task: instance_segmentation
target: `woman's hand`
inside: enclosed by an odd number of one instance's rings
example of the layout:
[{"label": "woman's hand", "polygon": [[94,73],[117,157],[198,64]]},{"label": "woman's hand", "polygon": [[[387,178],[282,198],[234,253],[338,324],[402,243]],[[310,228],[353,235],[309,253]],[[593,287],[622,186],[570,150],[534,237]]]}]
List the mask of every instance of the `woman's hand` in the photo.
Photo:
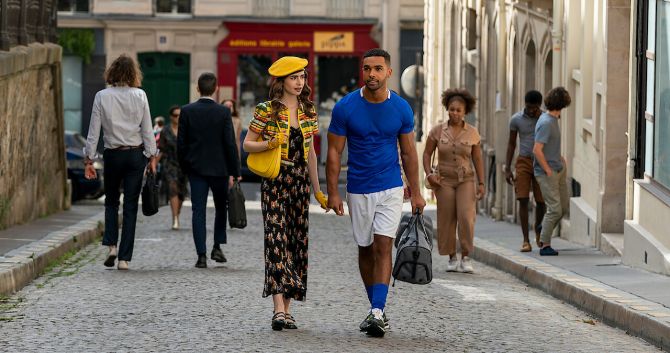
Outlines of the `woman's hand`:
[{"label": "woman's hand", "polygon": [[287,143],[288,139],[288,137],[284,134],[280,133],[274,138],[268,141],[267,145],[269,150],[274,149],[282,145],[283,144]]},{"label": "woman's hand", "polygon": [[481,200],[485,195],[485,188],[483,183],[479,183],[477,189],[476,196],[477,200]]},{"label": "woman's hand", "polygon": [[438,176],[434,174],[430,174],[427,178],[427,180],[432,188],[434,189],[438,189],[440,186],[440,181]]},{"label": "woman's hand", "polygon": [[326,210],[327,213],[330,209],[328,206],[328,200],[327,196],[321,191],[317,191],[314,196],[319,203],[322,209]]}]

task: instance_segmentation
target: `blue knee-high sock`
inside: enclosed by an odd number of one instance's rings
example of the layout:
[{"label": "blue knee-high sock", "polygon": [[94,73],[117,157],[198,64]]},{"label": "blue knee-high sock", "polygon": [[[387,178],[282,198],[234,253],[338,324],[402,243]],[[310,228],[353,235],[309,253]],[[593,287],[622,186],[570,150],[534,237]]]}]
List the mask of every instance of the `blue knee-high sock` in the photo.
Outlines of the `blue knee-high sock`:
[{"label": "blue knee-high sock", "polygon": [[365,290],[366,290],[369,301],[372,305],[372,286],[365,286]]},{"label": "blue knee-high sock", "polygon": [[379,309],[383,311],[385,307],[388,291],[388,285],[381,283],[372,285],[372,296],[371,305],[373,309]]}]

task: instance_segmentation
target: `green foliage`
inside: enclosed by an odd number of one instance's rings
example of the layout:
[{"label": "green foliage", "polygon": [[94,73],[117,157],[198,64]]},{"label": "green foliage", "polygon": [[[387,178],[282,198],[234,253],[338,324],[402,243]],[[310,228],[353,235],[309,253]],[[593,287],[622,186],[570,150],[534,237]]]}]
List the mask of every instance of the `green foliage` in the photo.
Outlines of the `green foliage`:
[{"label": "green foliage", "polygon": [[73,54],[82,58],[82,59],[85,64],[89,64],[91,60],[91,55],[95,48],[95,39],[93,30],[89,29],[59,29],[58,44],[63,47],[66,53]]}]

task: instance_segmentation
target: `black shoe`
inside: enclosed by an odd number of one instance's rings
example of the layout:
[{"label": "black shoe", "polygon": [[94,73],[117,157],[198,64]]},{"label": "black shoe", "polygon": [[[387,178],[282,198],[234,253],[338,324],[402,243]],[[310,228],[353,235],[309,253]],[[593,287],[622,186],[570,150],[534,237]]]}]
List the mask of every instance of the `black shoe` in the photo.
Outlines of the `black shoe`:
[{"label": "black shoe", "polygon": [[542,248],[539,252],[541,256],[556,256],[559,254],[558,251],[554,250],[551,246],[549,246]]},{"label": "black shoe", "polygon": [[211,253],[210,258],[215,261],[220,263],[224,263],[228,261],[227,260],[224,255],[221,249],[219,248],[213,248]]},{"label": "black shoe", "polygon": [[[374,317],[371,312],[370,312],[367,317],[363,320],[359,326],[360,331],[364,332],[367,331],[370,325],[370,320]],[[387,330],[390,328],[389,319],[387,318],[386,313],[383,313],[384,328]]]},{"label": "black shoe", "polygon": [[284,328],[287,329],[297,329],[296,321],[290,313],[286,313],[285,316],[285,321]]},{"label": "black shoe", "polygon": [[360,323],[359,327],[360,331],[365,332],[367,331],[370,325],[370,320],[374,317],[371,312],[369,312],[365,319]]},{"label": "black shoe", "polygon": [[384,336],[386,332],[385,323],[383,317],[384,316],[377,317],[373,316],[369,321],[369,325],[367,328],[366,333],[371,336],[374,337],[380,337],[378,338],[384,337]]},{"label": "black shoe", "polygon": [[282,312],[278,312],[273,315],[272,320],[272,326],[271,324],[272,329],[276,331],[280,331],[284,328],[285,324],[285,314]]},{"label": "black shoe", "polygon": [[198,255],[198,260],[195,265],[196,268],[207,268],[207,260],[206,255],[202,254],[204,255]]}]

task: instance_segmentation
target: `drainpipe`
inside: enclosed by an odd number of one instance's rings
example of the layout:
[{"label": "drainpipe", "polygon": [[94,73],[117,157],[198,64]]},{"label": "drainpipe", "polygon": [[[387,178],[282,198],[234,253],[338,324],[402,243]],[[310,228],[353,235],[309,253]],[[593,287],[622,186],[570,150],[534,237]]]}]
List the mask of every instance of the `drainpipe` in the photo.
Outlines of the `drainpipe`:
[{"label": "drainpipe", "polygon": [[552,33],[552,63],[553,67],[552,78],[552,88],[562,81],[561,80],[563,73],[562,48],[564,7],[564,0],[553,0],[553,19],[551,35]]},{"label": "drainpipe", "polygon": [[[495,99],[496,103],[494,116],[496,123],[493,124],[494,134],[496,137],[494,141],[495,151],[497,156],[504,156],[503,145],[503,141],[507,140],[501,136],[506,136],[507,131],[506,118],[506,109],[504,106],[505,99],[507,92],[506,68],[508,39],[507,28],[507,17],[505,0],[498,0],[496,6],[497,6],[498,30],[497,50],[496,89],[496,95]],[[495,163],[496,173],[495,184],[496,182],[494,205],[491,211],[491,216],[496,220],[502,220],[503,216],[503,191],[506,186],[502,170],[504,163],[504,158],[498,158]]]}]

